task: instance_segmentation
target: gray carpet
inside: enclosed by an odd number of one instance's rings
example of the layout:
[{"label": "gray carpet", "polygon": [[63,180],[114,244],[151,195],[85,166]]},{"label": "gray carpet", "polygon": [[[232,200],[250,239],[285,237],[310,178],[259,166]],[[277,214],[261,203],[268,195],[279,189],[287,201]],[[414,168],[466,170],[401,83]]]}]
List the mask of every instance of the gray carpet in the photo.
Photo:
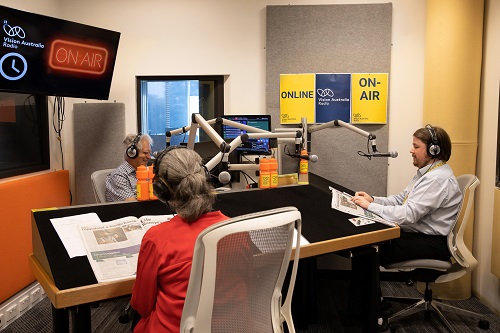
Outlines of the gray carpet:
[{"label": "gray carpet", "polygon": [[[360,332],[358,328],[343,324],[344,313],[342,309],[345,298],[340,296],[345,293],[346,288],[341,281],[333,280],[326,275],[320,274],[319,280],[318,301],[318,318],[317,322],[308,326],[307,330],[297,330],[298,333],[328,333],[332,332],[349,333]],[[118,319],[129,301],[129,297],[120,298],[100,303],[99,307],[92,308],[92,331],[96,333],[130,333],[130,324],[121,324]],[[445,314],[448,319],[458,332],[477,332],[500,333],[500,316],[496,315],[474,296],[464,301],[457,301],[450,303],[461,308],[484,314],[486,320],[490,321],[490,328],[486,331],[478,327],[478,322],[474,319],[449,313]],[[46,298],[0,332],[5,333],[47,333],[52,332],[51,319],[51,310],[50,301]],[[422,313],[416,313],[393,324],[394,331],[402,333],[427,333],[448,332],[437,316],[427,321]],[[414,297],[421,297],[420,293],[416,290],[416,286],[409,287],[403,282],[393,282],[381,281],[382,294],[387,295]],[[404,306],[394,302],[392,308],[396,311]]]}]

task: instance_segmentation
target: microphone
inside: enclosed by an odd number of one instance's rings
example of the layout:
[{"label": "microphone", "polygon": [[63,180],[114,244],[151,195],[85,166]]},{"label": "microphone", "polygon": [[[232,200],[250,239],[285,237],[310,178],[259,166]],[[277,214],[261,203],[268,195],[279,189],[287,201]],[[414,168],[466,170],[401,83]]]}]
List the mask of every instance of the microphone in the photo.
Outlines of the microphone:
[{"label": "microphone", "polygon": [[318,160],[318,156],[316,155],[311,155],[293,154],[288,154],[288,156],[295,158],[299,158],[307,160],[313,163],[317,162]]},{"label": "microphone", "polygon": [[[227,170],[228,170],[228,164],[229,166],[227,153],[223,153],[223,158],[220,164],[219,165],[219,172],[218,179],[220,183],[225,184],[229,183],[231,179],[231,175],[230,174]],[[225,151],[227,147],[227,151],[229,151],[229,146],[226,147],[224,143],[221,147],[221,151]]]},{"label": "microphone", "polygon": [[231,179],[231,176],[229,172],[227,171],[223,171],[219,173],[218,179],[220,183],[225,184],[229,183]]},{"label": "microphone", "polygon": [[398,155],[397,151],[392,151],[385,153],[375,152],[371,154],[366,154],[367,157],[387,157],[396,158]]}]

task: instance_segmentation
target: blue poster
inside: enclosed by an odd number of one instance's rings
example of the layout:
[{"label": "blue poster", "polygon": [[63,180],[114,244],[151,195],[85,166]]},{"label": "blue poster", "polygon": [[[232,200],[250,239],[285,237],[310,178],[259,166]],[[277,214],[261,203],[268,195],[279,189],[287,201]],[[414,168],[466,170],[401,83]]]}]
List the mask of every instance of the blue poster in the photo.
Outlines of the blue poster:
[{"label": "blue poster", "polygon": [[341,120],[350,124],[351,106],[351,98],[350,94],[351,90],[351,74],[316,74],[316,105],[315,109],[316,115],[316,123],[325,123],[334,120]]}]

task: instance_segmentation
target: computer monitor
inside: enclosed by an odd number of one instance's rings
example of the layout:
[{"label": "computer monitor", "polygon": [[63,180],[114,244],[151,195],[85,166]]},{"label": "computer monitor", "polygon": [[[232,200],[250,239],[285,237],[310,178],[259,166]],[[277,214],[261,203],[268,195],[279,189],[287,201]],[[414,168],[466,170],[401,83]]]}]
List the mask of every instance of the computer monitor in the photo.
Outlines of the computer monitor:
[{"label": "computer monitor", "polygon": [[[271,115],[224,115],[222,118],[267,131],[271,131]],[[270,155],[270,142],[269,138],[250,138],[235,149],[239,153],[247,154]],[[229,142],[242,134],[248,133],[247,131],[228,125],[222,124],[222,136],[225,141]]]}]

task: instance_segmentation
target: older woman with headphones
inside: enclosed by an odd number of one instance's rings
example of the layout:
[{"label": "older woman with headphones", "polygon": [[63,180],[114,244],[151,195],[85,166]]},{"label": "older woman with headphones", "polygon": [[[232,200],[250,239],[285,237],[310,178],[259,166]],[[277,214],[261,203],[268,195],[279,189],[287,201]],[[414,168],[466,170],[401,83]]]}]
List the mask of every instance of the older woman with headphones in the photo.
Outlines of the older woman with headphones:
[{"label": "older woman with headphones", "polygon": [[[457,181],[451,168],[447,163],[451,155],[451,139],[443,128],[427,125],[413,133],[413,146],[410,152],[413,159],[413,165],[418,169],[416,174],[408,185],[401,193],[387,197],[373,197],[365,192],[357,192],[351,200],[356,204],[400,226],[401,230],[401,237],[381,246],[380,255],[380,261],[382,266],[392,263],[415,259],[427,259],[448,260],[450,256],[447,244],[447,236],[453,226],[457,216],[462,197]],[[388,329],[386,322],[379,321],[379,331],[384,331]],[[383,303],[381,308],[388,311],[389,303]]]},{"label": "older woman with headphones", "polygon": [[[161,152],[156,159],[154,166],[155,177],[153,181],[154,192],[158,199],[168,205],[176,214],[170,221],[154,226],[147,231],[142,240],[138,261],[136,279],[132,293],[131,306],[142,317],[135,326],[133,332],[139,333],[150,332],[179,332],[180,322],[188,285],[195,242],[200,232],[214,224],[229,218],[221,212],[212,209],[215,198],[215,191],[208,181],[208,174],[200,156],[194,150],[181,146],[172,146]],[[234,269],[248,275],[248,261],[244,260],[251,258],[250,242],[241,242],[241,266]]]}]

